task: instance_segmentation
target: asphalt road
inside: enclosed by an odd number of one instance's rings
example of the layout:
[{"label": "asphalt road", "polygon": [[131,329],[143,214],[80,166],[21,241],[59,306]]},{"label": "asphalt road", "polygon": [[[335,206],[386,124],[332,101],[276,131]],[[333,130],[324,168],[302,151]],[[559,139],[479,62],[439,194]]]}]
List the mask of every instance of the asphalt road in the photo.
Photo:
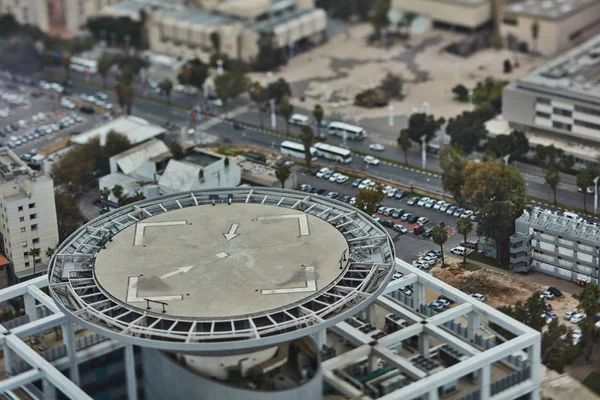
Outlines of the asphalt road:
[{"label": "asphalt road", "polygon": [[[442,194],[441,179],[434,175],[421,172],[412,168],[406,168],[393,164],[383,163],[376,167],[371,167],[367,170],[366,165],[355,156],[353,162],[346,167],[372,174],[377,177],[392,180],[409,186],[411,185]],[[261,146],[276,147],[285,139],[265,131],[247,129],[243,135],[239,130],[235,130],[229,122],[223,122],[206,129],[208,133],[224,137],[229,137],[233,143],[243,142]],[[140,99],[135,99],[132,113],[161,124],[168,120],[181,125],[190,124],[190,116],[188,111]],[[545,183],[542,171],[534,167],[526,166],[525,178],[528,195],[548,201],[552,201],[552,193],[549,187]],[[347,145],[350,149],[399,162],[404,161],[404,155],[398,149],[387,146],[383,152],[375,152],[368,149],[372,139],[368,138],[363,141],[347,141]],[[565,179],[565,183],[561,183],[557,191],[557,199],[559,203],[576,208],[583,208],[583,197],[572,184],[572,179]],[[235,120],[255,125],[260,125],[260,116],[250,107],[249,111],[236,115]],[[421,165],[421,154],[417,151],[410,151],[408,157],[409,165]],[[99,89],[76,84],[73,89],[74,93],[94,93]],[[435,171],[440,170],[437,158],[429,154],[427,164],[428,169]],[[233,102],[229,106],[230,112],[240,105],[247,105],[248,101],[242,97]],[[277,129],[283,132],[287,130],[285,120],[277,115]],[[328,136],[327,142],[336,145],[342,144],[342,138]],[[293,135],[300,135],[300,127],[290,126],[288,131]],[[265,115],[263,121],[264,125],[270,127],[270,115]],[[112,92],[106,91],[115,105],[117,100]],[[588,210],[592,209],[593,196],[589,196],[589,205]],[[174,97],[172,102],[177,103],[185,101]],[[190,96],[178,95],[187,102]]]}]

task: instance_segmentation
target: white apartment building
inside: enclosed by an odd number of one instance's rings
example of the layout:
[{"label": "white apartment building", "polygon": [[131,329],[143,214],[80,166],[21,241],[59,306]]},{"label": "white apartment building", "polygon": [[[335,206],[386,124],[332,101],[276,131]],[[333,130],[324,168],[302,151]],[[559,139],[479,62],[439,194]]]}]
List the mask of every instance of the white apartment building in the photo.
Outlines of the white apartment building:
[{"label": "white apartment building", "polygon": [[[56,248],[59,241],[53,183],[52,179],[45,175],[38,176],[9,149],[3,147],[0,151],[0,250],[11,263],[14,276],[17,281],[21,281],[45,272],[50,258],[45,255],[47,248]],[[35,259],[30,254],[30,249],[40,249],[39,254]]]}]

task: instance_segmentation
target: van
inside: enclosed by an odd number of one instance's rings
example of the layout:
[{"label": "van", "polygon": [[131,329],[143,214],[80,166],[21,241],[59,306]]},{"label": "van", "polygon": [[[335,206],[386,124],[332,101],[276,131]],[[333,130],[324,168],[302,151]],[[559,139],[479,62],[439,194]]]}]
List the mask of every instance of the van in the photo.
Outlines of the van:
[{"label": "van", "polygon": [[307,126],[311,124],[311,119],[307,116],[300,114],[293,114],[289,120],[288,122],[291,124],[302,126]]},{"label": "van", "polygon": [[578,214],[566,211],[564,213],[563,211],[563,216],[569,219],[575,220],[575,221],[579,222],[583,222],[584,220]]},{"label": "van", "polygon": [[466,251],[466,248],[461,246],[460,246],[453,248],[449,251],[453,254],[461,256],[465,256],[464,255]]}]

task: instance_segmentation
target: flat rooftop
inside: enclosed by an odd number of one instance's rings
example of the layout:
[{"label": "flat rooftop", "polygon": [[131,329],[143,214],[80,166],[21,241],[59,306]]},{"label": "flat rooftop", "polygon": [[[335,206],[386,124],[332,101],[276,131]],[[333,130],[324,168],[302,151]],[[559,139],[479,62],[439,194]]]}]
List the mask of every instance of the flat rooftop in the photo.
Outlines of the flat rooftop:
[{"label": "flat rooftop", "polygon": [[102,289],[121,302],[146,309],[145,297],[167,302],[166,310],[169,315],[184,317],[228,317],[254,314],[283,307],[311,296],[331,284],[342,272],[339,267],[340,254],[349,249],[344,236],[326,221],[296,210],[257,204],[235,204],[217,209],[209,205],[172,211],[166,214],[148,218],[121,231],[107,244],[107,248],[96,255],[95,274]]},{"label": "flat rooftop", "polygon": [[527,16],[536,18],[553,19],[559,19],[583,9],[593,3],[597,3],[599,0],[527,0],[510,4],[504,7],[504,12],[507,13]]},{"label": "flat rooftop", "polygon": [[106,136],[112,131],[125,135],[131,143],[135,145],[146,141],[165,133],[165,129],[160,126],[152,124],[146,120],[135,116],[123,116],[110,121],[98,127],[81,134],[75,136],[71,138],[71,142],[82,145],[95,138],[99,138],[102,145],[106,144]]},{"label": "flat rooftop", "polygon": [[222,158],[214,156],[207,153],[203,152],[194,151],[183,158],[183,160],[200,166],[205,167],[218,161]]},{"label": "flat rooftop", "polygon": [[297,10],[291,12],[287,12],[280,16],[272,19],[260,22],[250,27],[250,30],[256,32],[270,32],[274,30],[276,26],[282,25],[299,18],[310,14],[323,11],[319,9],[303,9]]},{"label": "flat rooftop", "polygon": [[515,82],[516,86],[536,90],[551,90],[565,96],[572,95],[595,102],[600,102],[600,34],[579,46],[543,65]]}]

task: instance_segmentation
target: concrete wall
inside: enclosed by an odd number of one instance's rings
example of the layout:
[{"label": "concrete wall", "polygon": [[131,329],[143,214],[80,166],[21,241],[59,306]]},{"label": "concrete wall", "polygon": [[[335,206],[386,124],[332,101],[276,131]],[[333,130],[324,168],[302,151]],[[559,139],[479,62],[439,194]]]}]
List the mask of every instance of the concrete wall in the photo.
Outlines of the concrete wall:
[{"label": "concrete wall", "polygon": [[470,5],[458,2],[437,0],[392,0],[391,5],[391,9],[398,9],[402,11],[410,11],[430,17],[433,21],[438,21],[453,25],[474,29],[486,23],[492,19],[492,9],[490,1],[485,1],[475,5]]},{"label": "concrete wall", "polygon": [[291,390],[272,392],[266,392],[247,390],[225,385],[223,383],[205,378],[188,370],[157,350],[142,348],[142,363],[144,367],[143,378],[144,395],[147,400],[178,400],[201,399],[211,400],[216,399],[239,400],[317,400],[322,398],[322,388],[323,382],[320,367],[315,376],[307,383]]},{"label": "concrete wall", "polygon": [[[543,55],[548,56],[553,56],[568,50],[583,42],[598,33],[600,33],[600,2],[595,2],[564,18],[555,20],[535,18],[524,15],[516,15],[506,14],[504,18],[516,20],[516,25],[502,23],[500,31],[502,36],[506,39],[509,35],[515,36],[519,43],[523,42],[527,43],[529,50],[538,52]],[[534,41],[531,34],[531,27],[536,21],[539,27],[538,40]]]}]

